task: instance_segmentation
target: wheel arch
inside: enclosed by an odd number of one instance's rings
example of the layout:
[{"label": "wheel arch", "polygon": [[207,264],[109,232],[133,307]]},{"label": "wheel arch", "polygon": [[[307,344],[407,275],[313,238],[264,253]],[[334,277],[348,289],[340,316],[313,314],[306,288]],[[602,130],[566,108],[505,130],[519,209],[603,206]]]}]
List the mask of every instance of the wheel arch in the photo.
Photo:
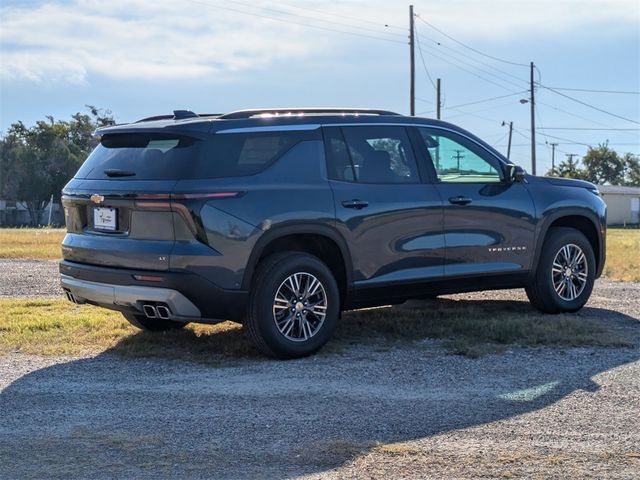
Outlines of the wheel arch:
[{"label": "wheel arch", "polygon": [[268,255],[282,251],[300,251],[312,254],[324,261],[337,279],[343,304],[352,284],[352,265],[351,258],[347,244],[343,237],[334,229],[328,226],[313,224],[294,224],[275,228],[264,233],[257,241],[250,255],[248,263],[243,276],[242,288],[248,290],[251,286],[252,277],[259,262]]},{"label": "wheel arch", "polygon": [[603,236],[598,228],[599,223],[597,215],[586,209],[575,208],[577,209],[563,209],[548,215],[544,220],[538,235],[539,240],[536,245],[532,268],[532,274],[536,271],[543,246],[547,239],[551,228],[556,227],[564,227],[573,228],[584,234],[593,248],[594,255],[596,262],[596,278],[600,276],[604,265],[605,251],[605,244]]}]

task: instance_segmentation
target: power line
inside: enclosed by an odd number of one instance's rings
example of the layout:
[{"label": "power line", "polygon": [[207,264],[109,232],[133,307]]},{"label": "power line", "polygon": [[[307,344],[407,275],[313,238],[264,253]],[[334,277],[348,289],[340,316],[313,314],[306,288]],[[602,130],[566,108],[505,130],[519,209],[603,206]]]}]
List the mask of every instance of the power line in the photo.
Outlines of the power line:
[{"label": "power line", "polygon": [[514,62],[497,57],[487,54],[467,45],[460,41],[447,34],[441,30],[425,20],[419,15],[417,13],[416,17],[424,23],[436,31],[458,44],[478,54],[486,57],[496,61],[517,66],[529,67],[529,65]]},{"label": "power line", "polygon": [[[406,27],[397,26],[385,23],[376,22],[355,17],[341,14],[333,13],[301,6],[286,2],[279,1],[278,3],[289,6],[294,8],[321,14],[322,15],[348,19],[370,24],[406,31]],[[405,36],[407,34],[402,34]]]},{"label": "power line", "polygon": [[[475,63],[482,65],[512,78],[519,82],[525,82],[522,78],[514,75],[491,64],[482,61],[475,57],[450,47],[443,43],[423,34],[422,36],[434,44],[434,49],[439,49],[440,46],[456,55],[463,57],[470,60]],[[492,73],[489,74],[504,81],[507,81],[517,86],[521,86],[519,84],[515,84],[510,81]],[[487,71],[469,63],[460,60],[461,62],[478,69],[486,73],[490,73]],[[445,55],[445,52],[441,53]]]},{"label": "power line", "polygon": [[[500,84],[493,80],[489,79],[470,70],[462,66],[457,63],[438,55],[431,53],[432,56],[444,62],[454,66],[476,77],[481,79],[486,82],[490,83],[512,93],[518,93],[511,88],[504,85]],[[416,39],[418,44],[420,45],[420,39],[417,35]]]},{"label": "power line", "polygon": [[640,95],[640,91],[629,91],[607,90],[588,89],[580,88],[556,87],[546,87],[551,89],[565,91],[571,91],[584,92],[595,93],[618,94]]},{"label": "power line", "polygon": [[[423,54],[421,44],[418,40],[417,45],[418,43],[418,48],[422,63],[423,66],[426,74],[434,90],[438,90],[428,70]],[[414,24],[414,28],[416,36],[418,36],[418,31]]]},{"label": "power line", "polygon": [[308,19],[350,28],[355,28],[384,35],[391,35],[403,37],[407,35],[393,32],[384,32],[378,29],[374,29],[369,27],[365,27],[342,22],[335,22],[337,21],[319,19],[313,16],[297,14],[278,9],[267,7],[261,7],[253,5],[252,4],[236,0],[227,0],[227,1],[256,10],[273,12],[279,15],[286,15]]},{"label": "power line", "polygon": [[546,130],[574,130],[597,131],[640,131],[640,128],[603,128],[581,127],[546,127]]},{"label": "power line", "polygon": [[468,106],[487,102],[504,98],[510,97],[527,93],[526,89],[525,91],[518,92],[505,95],[488,98],[476,101],[458,105],[451,107],[447,107],[450,108],[455,108]]},{"label": "power line", "polygon": [[564,141],[565,142],[569,142],[569,144],[581,145],[591,147],[592,145],[587,143],[575,141],[575,140],[564,138],[548,134],[544,136],[551,138]]},{"label": "power line", "polygon": [[404,44],[407,42],[360,33],[348,31],[306,23],[260,14],[232,8],[225,6],[221,6],[212,4],[197,0],[188,0],[189,2],[211,8],[229,11],[237,13],[266,19],[291,24],[327,31],[351,35],[388,42],[393,43]]},{"label": "power line", "polygon": [[[425,48],[430,49],[430,54],[436,51],[439,55],[443,55],[454,59],[462,64],[474,69],[484,74],[494,78],[501,82],[503,82],[519,89],[523,88],[524,85],[521,83],[517,83],[512,80],[508,79],[496,74],[492,71],[480,67],[456,56],[451,57],[451,53],[445,52],[439,50],[435,47],[430,45],[426,45]],[[480,62],[481,64],[486,66],[490,69],[494,68],[489,65]],[[452,50],[456,55],[461,55],[456,51]],[[463,57],[468,58],[468,57],[463,55]]]},{"label": "power line", "polygon": [[640,124],[638,121],[613,113],[590,104],[570,96],[549,87],[547,87],[538,83],[538,86],[551,91],[561,96],[592,109],[611,116],[617,118],[637,124]]}]

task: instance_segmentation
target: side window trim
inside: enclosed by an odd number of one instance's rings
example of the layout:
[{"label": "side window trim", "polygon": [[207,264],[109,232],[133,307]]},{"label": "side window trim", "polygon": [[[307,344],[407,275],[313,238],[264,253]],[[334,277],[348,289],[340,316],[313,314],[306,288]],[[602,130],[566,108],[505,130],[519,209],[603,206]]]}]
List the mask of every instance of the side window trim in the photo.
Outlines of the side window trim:
[{"label": "side window trim", "polygon": [[435,169],[428,155],[425,143],[421,136],[421,135],[416,126],[407,126],[406,128],[417,164],[419,175],[422,183],[427,184],[435,184],[439,182]]}]

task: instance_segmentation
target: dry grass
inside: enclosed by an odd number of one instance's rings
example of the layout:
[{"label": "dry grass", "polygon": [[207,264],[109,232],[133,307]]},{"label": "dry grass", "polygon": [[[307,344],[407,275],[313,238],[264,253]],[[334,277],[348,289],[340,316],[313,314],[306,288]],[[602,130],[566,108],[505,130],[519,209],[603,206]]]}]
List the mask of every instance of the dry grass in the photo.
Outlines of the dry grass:
[{"label": "dry grass", "polygon": [[378,339],[415,341],[427,338],[445,340],[445,345],[450,352],[474,358],[489,353],[499,352],[510,346],[566,346],[571,347],[584,346],[627,347],[633,345],[608,323],[568,314],[560,315],[543,315],[524,302],[482,300],[482,301],[439,299],[431,301],[413,302],[401,306],[350,312],[345,314],[338,328],[338,338],[349,343],[357,343],[367,339]]},{"label": "dry grass", "polygon": [[618,281],[627,281],[640,282],[640,228],[633,229],[609,228],[607,234],[607,257],[604,270],[604,274],[608,279]]},{"label": "dry grass", "polygon": [[[593,346],[626,347],[634,345],[605,323],[569,315],[549,316],[538,314],[521,302],[478,301],[441,300],[421,303],[420,308],[392,307],[345,313],[334,338],[325,349],[325,353],[340,351],[352,344],[369,344],[385,351],[397,345],[405,345],[428,338],[442,339],[450,352],[471,357],[499,351],[511,345]],[[229,322],[212,325],[189,325],[183,330],[164,333],[141,332],[128,324],[119,313],[91,306],[78,306],[61,299],[20,300],[16,299],[0,299],[0,354],[15,352],[51,355],[81,355],[99,353],[107,350],[129,357],[157,357],[197,361],[214,364],[222,360],[257,357],[257,352],[245,338],[240,325]]]},{"label": "dry grass", "polygon": [[0,258],[28,259],[49,260],[55,260],[61,258],[61,243],[65,233],[65,229],[33,228],[20,228],[18,229],[0,229]]},{"label": "dry grass", "polygon": [[0,354],[11,352],[20,352],[49,355],[81,355],[97,353],[110,349],[126,356],[157,356],[167,358],[194,359],[202,360],[208,357],[215,358],[216,354],[239,356],[251,354],[252,348],[242,337],[240,325],[229,322],[213,325],[190,325],[182,331],[154,334],[140,331],[132,326],[117,312],[87,305],[79,306],[62,299],[40,299],[34,300],[12,299],[0,299]]}]

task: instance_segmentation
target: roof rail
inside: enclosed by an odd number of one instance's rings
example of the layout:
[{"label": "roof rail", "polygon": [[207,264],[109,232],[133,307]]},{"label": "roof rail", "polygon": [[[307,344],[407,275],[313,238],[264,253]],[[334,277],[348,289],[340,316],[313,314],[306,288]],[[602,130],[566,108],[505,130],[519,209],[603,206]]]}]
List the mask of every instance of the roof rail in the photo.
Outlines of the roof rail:
[{"label": "roof rail", "polygon": [[259,116],[300,116],[306,114],[348,115],[391,115],[396,116],[401,114],[394,112],[385,110],[373,109],[345,108],[276,108],[274,109],[248,109],[235,111],[221,115],[219,119],[244,119]]},{"label": "roof rail", "polygon": [[173,119],[174,116],[172,114],[170,115],[158,115],[154,116],[146,117],[135,122],[133,123],[140,123],[150,121],[162,120]]}]

